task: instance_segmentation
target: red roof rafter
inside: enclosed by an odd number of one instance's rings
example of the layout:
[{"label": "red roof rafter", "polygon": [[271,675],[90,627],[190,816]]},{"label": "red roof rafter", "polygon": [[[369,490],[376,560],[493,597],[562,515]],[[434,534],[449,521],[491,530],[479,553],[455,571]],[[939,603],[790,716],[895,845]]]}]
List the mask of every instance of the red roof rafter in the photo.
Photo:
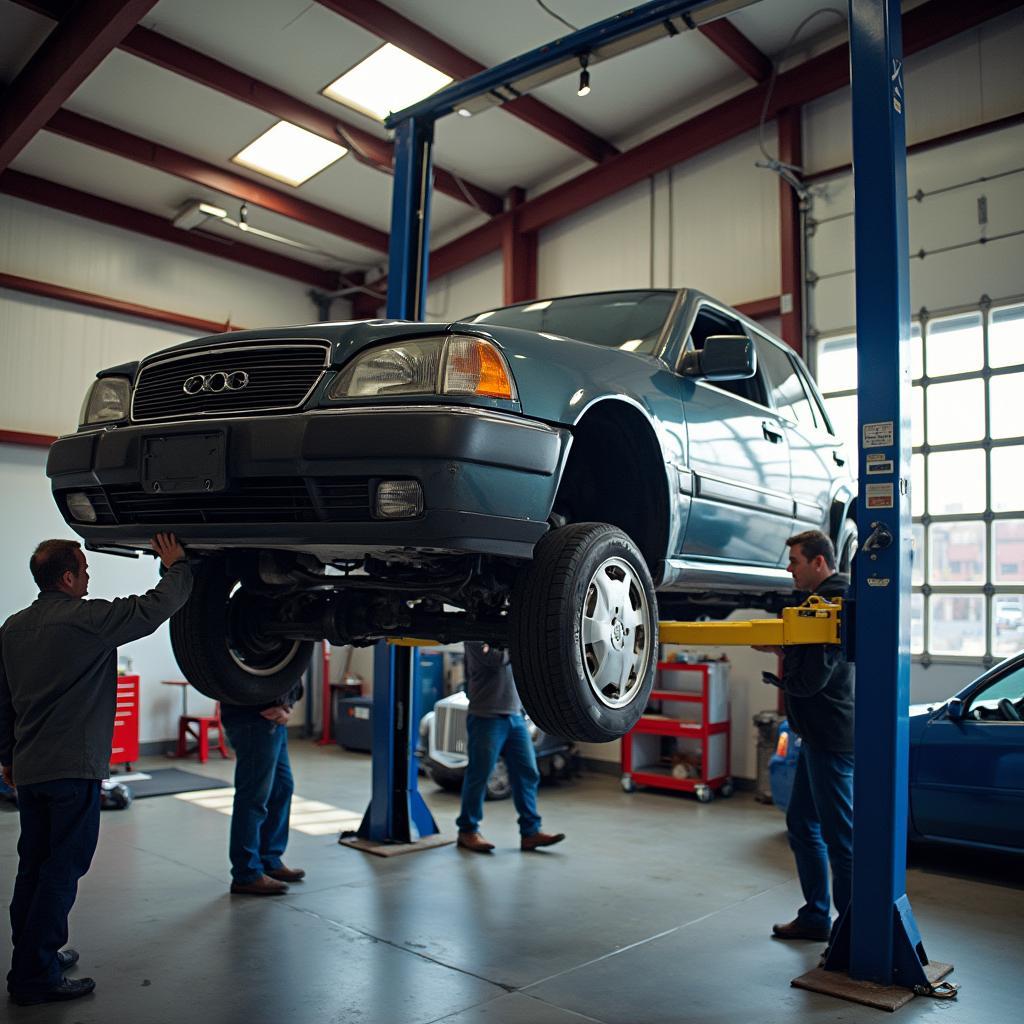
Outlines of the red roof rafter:
[{"label": "red roof rafter", "polygon": [[771,59],[758,48],[732,23],[725,17],[699,26],[698,30],[747,75],[758,83],[766,81],[771,75],[773,65]]}]

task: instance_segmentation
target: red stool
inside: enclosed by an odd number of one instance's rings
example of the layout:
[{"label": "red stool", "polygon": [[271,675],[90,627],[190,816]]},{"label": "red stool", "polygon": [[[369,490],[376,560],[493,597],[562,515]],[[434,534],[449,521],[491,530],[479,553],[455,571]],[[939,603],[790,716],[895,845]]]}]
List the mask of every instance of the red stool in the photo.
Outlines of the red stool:
[{"label": "red stool", "polygon": [[[207,763],[210,747],[210,729],[216,729],[216,747],[223,758],[230,759],[230,754],[224,742],[224,731],[221,721],[219,703],[215,703],[214,715],[204,716],[183,714],[179,718],[178,740],[176,757],[183,758],[198,753],[200,763]],[[196,744],[190,748],[189,743],[190,737]]]}]

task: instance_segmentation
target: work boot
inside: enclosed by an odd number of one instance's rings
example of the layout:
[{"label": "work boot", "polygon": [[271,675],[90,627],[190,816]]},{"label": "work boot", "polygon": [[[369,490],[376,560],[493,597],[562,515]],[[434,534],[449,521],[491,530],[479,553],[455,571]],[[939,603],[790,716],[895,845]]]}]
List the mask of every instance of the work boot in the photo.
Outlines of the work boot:
[{"label": "work boot", "polygon": [[477,832],[465,832],[461,831],[458,833],[457,846],[460,848],[479,853],[488,853],[494,850],[494,844],[488,842]]},{"label": "work boot", "polygon": [[79,960],[79,952],[70,947],[57,953],[57,958],[59,966],[62,971],[66,970],[75,965]]},{"label": "work boot", "polygon": [[282,895],[288,892],[288,885],[283,882],[270,877],[265,874],[248,883],[242,883],[232,882],[230,889],[231,894],[243,894],[261,896],[267,896]]},{"label": "work boot", "polygon": [[565,834],[560,833],[556,834],[549,834],[542,832],[538,832],[530,835],[521,836],[521,850],[525,852],[530,852],[542,847],[551,846],[561,842],[566,838]]},{"label": "work boot", "polygon": [[64,978],[59,983],[44,989],[25,992],[10,992],[10,998],[16,1004],[22,1006],[36,1005],[46,1003],[72,1000],[90,994],[95,988],[95,981],[91,978],[70,979]]},{"label": "work boot", "polygon": [[772,930],[773,937],[786,940],[807,940],[819,942],[828,942],[831,934],[831,929],[828,924],[816,927],[807,925],[798,918],[790,922],[782,924],[774,924]]},{"label": "work boot", "polygon": [[282,882],[289,883],[302,881],[307,873],[302,869],[292,869],[282,864],[281,867],[270,870],[266,870],[265,874],[271,878]]}]

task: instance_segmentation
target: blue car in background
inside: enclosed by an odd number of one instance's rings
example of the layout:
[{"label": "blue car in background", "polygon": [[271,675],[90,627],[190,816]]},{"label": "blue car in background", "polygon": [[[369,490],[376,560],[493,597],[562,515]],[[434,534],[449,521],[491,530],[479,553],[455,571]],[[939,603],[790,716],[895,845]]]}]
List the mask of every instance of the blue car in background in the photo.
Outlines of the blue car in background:
[{"label": "blue car in background", "polygon": [[1017,653],[980,676],[944,703],[910,707],[910,839],[963,844],[1024,854],[1024,652]]}]

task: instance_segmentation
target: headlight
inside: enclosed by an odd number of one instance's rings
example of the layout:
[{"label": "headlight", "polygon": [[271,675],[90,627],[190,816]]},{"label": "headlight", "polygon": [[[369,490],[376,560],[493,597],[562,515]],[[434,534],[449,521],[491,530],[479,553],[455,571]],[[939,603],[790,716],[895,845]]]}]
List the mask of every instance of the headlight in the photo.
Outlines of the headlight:
[{"label": "headlight", "polygon": [[358,355],[340,374],[327,394],[330,399],[430,394],[473,395],[483,397],[514,399],[514,391],[511,375],[500,352],[494,345],[480,338],[460,335],[410,340],[368,350]]},{"label": "headlight", "polygon": [[85,425],[103,422],[121,420],[127,418],[129,410],[130,392],[130,383],[127,378],[119,377],[100,378],[91,386],[84,400],[80,417],[80,424]]}]

